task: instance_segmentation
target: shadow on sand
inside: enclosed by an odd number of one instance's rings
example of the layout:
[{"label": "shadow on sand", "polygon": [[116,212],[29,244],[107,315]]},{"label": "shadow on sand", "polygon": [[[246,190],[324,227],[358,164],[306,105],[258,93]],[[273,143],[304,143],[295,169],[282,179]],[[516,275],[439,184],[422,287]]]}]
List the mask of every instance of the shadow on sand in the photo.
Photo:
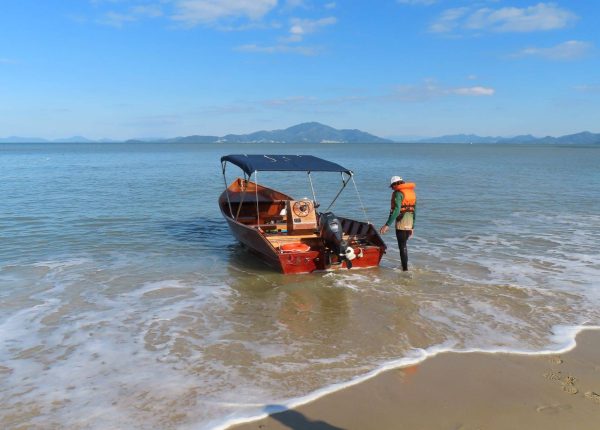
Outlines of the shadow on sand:
[{"label": "shadow on sand", "polygon": [[265,412],[269,413],[271,418],[279,422],[292,430],[344,430],[343,428],[331,425],[323,421],[314,421],[309,419],[301,413],[294,410],[288,409],[281,405],[267,405],[265,408]]}]

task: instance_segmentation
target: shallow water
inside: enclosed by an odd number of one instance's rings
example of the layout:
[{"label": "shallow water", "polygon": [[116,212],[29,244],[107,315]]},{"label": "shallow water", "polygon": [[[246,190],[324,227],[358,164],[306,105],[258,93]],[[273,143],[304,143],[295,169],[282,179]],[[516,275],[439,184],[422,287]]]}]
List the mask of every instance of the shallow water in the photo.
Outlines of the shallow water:
[{"label": "shallow water", "polygon": [[[560,327],[600,324],[600,146],[398,145],[240,145],[88,144],[0,145],[0,426],[7,428],[212,428],[232,419],[255,415],[267,404],[283,404],[359,377],[393,361],[435,349],[539,351],[562,347],[572,334]],[[215,203],[223,187],[219,159],[225,153],[312,153],[353,169],[369,219],[379,226],[385,221],[389,204],[388,177],[396,173],[416,182],[419,201],[415,238],[409,242],[411,273],[401,273],[394,235],[384,236],[390,248],[379,269],[290,276],[274,273],[236,245]],[[259,173],[258,181],[299,197],[311,195],[305,174]],[[339,189],[339,175],[314,174],[318,199],[325,203]],[[347,189],[334,212],[363,218],[353,187]],[[233,180],[237,171],[229,165],[228,180]]]}]

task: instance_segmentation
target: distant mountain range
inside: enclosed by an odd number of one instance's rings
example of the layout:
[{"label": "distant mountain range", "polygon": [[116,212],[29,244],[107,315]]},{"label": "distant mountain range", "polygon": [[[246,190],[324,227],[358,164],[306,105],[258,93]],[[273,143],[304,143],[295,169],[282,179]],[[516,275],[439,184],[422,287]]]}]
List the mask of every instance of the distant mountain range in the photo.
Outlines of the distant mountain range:
[{"label": "distant mountain range", "polygon": [[[263,143],[280,143],[284,144],[291,143],[391,143],[391,140],[378,137],[362,131],[345,129],[340,130],[315,122],[310,122],[293,126],[283,130],[261,131],[241,135],[230,134],[223,136],[197,135],[168,138],[153,138],[131,139],[123,142],[128,143],[157,142],[164,143],[238,143],[242,144]],[[120,142],[113,140],[105,139],[96,141],[80,136],[53,140],[12,136],[7,138],[0,138],[0,143],[93,143]]]},{"label": "distant mountain range", "polygon": [[[450,135],[423,139],[411,136],[386,139],[355,129],[344,129],[340,130],[317,122],[309,122],[296,125],[283,130],[259,131],[248,134],[218,136],[196,135],[171,138],[151,138],[127,140],[126,143],[147,142],[174,143],[238,143],[242,144],[263,143],[388,143],[398,142],[429,143],[482,143],[487,144],[520,143],[582,144],[600,144],[600,133],[583,132],[559,137],[548,136],[539,138],[531,135],[524,135],[512,137],[485,137],[469,134]],[[7,138],[0,138],[0,143],[115,143],[120,141],[108,139],[92,140],[81,136],[52,140],[11,136]]]},{"label": "distant mountain range", "polygon": [[119,140],[109,139],[104,139],[94,140],[86,138],[82,136],[75,136],[67,138],[53,139],[52,140],[48,139],[27,137],[12,136],[4,138],[0,138],[0,143],[112,143],[123,142]]},{"label": "distant mountain range", "polygon": [[548,136],[539,138],[531,135],[521,135],[513,137],[485,137],[469,134],[448,135],[434,138],[421,139],[416,142],[421,143],[474,143],[491,144],[514,143],[556,144],[600,144],[600,133],[593,133],[585,131],[584,132],[557,137]]}]

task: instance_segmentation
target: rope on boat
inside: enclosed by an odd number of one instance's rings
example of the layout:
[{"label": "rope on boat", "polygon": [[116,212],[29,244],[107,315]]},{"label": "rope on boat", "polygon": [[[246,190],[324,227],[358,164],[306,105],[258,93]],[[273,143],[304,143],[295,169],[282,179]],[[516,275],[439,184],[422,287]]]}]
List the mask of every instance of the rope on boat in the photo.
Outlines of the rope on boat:
[{"label": "rope on boat", "polygon": [[315,191],[313,185],[312,179],[311,177],[311,173],[309,170],[308,175],[308,176],[312,193],[313,195],[313,201],[316,208],[317,206],[317,201]]},{"label": "rope on boat", "polygon": [[352,175],[351,178],[356,192],[362,209],[365,216],[365,218],[370,225],[371,223],[367,214],[366,208],[365,207],[363,203],[359,192],[354,179]]},{"label": "rope on boat", "polygon": [[255,194],[256,198],[257,214],[257,225],[260,225],[259,204],[258,199],[258,181],[257,174],[258,176],[258,171],[256,171],[254,172],[255,176]]}]

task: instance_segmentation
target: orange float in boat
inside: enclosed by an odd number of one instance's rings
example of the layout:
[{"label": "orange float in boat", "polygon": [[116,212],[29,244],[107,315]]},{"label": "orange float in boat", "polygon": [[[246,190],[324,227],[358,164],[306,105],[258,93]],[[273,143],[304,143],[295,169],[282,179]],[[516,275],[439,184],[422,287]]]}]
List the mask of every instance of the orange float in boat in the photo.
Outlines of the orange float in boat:
[{"label": "orange float in boat", "polygon": [[307,252],[311,249],[309,245],[303,243],[297,242],[293,242],[295,243],[289,243],[281,245],[280,248],[283,252]]}]

